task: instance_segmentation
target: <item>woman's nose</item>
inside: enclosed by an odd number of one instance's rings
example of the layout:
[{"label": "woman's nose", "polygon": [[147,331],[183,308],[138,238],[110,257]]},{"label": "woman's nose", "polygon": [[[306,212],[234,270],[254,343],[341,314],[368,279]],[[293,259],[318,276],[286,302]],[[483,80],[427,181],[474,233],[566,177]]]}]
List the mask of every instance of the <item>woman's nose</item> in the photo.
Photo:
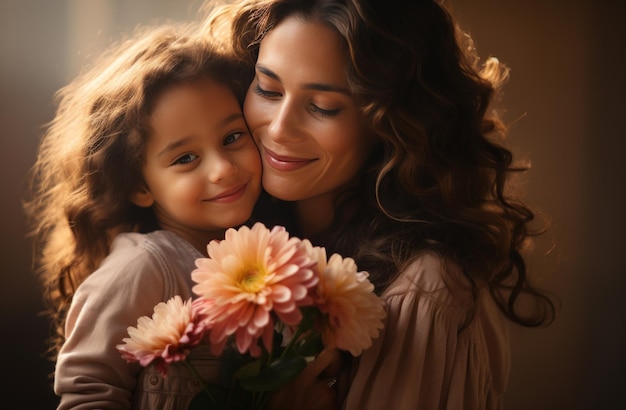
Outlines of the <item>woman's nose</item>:
[{"label": "woman's nose", "polygon": [[300,122],[300,115],[294,103],[288,99],[284,99],[274,112],[267,130],[268,136],[277,143],[291,142],[303,139],[303,136],[298,125]]},{"label": "woman's nose", "polygon": [[218,183],[232,176],[237,174],[238,168],[234,161],[230,157],[226,155],[220,154],[216,154],[208,157],[208,167],[207,174],[208,178],[211,183]]}]

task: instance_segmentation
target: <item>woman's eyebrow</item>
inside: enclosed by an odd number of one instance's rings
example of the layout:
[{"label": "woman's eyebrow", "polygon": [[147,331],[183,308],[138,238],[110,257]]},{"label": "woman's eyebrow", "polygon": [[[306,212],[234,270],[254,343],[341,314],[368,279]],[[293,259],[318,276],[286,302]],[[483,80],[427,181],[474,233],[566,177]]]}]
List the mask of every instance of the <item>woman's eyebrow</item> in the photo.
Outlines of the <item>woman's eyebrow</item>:
[{"label": "woman's eyebrow", "polygon": [[[348,88],[334,85],[330,84],[312,82],[310,83],[305,83],[302,87],[303,89],[327,92],[335,92],[343,94],[350,96],[351,94]],[[264,75],[272,79],[282,83],[280,76],[270,69],[260,64],[256,64],[256,69]]]},{"label": "woman's eyebrow", "polygon": [[273,71],[266,67],[260,64],[256,64],[256,70],[261,72],[263,74],[277,81],[281,82],[281,80],[279,76]]}]

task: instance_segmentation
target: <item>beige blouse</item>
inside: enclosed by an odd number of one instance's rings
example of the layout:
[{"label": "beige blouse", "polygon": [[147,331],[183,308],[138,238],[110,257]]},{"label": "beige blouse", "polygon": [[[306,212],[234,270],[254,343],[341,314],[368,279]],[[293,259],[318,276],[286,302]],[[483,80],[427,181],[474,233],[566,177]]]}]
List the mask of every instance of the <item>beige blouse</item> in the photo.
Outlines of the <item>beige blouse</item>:
[{"label": "beige blouse", "polygon": [[507,385],[510,363],[508,323],[491,298],[488,289],[481,290],[475,305],[470,290],[457,286],[451,289],[445,283],[463,283],[463,278],[459,268],[432,254],[425,254],[420,257],[384,292],[383,297],[387,304],[387,319],[382,333],[357,361],[354,376],[344,406],[346,410],[462,409],[467,410],[501,409],[503,395]]},{"label": "beige blouse", "polygon": [[[66,340],[60,351],[56,365],[54,390],[61,398],[58,409],[157,409],[161,410],[186,408],[197,392],[201,391],[201,385],[188,368],[180,363],[169,368],[167,377],[163,378],[152,366],[144,370],[136,363],[126,364],[115,347],[127,334],[128,326],[137,326],[137,319],[142,316],[152,316],[154,306],[178,294],[185,300],[191,296],[192,281],[190,273],[195,267],[195,260],[203,255],[190,244],[170,231],[157,231],[147,234],[126,233],[118,236],[112,246],[111,252],[98,269],[79,286],[69,310],[66,325]],[[203,378],[216,381],[220,361],[202,348],[193,349],[190,358]]]}]

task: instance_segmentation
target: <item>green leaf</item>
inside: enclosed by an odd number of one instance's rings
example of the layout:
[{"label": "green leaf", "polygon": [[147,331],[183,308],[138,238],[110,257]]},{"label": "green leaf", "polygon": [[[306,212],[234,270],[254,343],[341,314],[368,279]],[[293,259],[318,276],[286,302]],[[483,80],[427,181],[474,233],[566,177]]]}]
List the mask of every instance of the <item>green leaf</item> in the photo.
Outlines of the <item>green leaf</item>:
[{"label": "green leaf", "polygon": [[275,353],[275,351],[279,351],[281,348],[282,343],[283,339],[283,335],[279,332],[275,331],[273,333],[272,345],[272,349]]},{"label": "green leaf", "polygon": [[220,367],[219,384],[223,386],[230,386],[236,374],[242,367],[255,360],[249,356],[240,354],[236,349],[237,348],[229,347],[221,354],[222,361]]},{"label": "green leaf", "polygon": [[297,346],[295,350],[297,355],[305,357],[313,357],[318,355],[324,348],[321,337],[321,333],[315,332],[309,335]]},{"label": "green leaf", "polygon": [[257,392],[270,391],[278,389],[297,377],[307,365],[306,361],[303,357],[297,356],[296,357],[280,358],[261,370],[259,374],[255,376],[243,378],[239,380],[241,386],[248,391]]},{"label": "green leaf", "polygon": [[318,308],[314,307],[302,307],[301,310],[303,316],[301,321],[299,327],[302,333],[304,333],[313,327],[315,323],[315,320],[321,313]]},{"label": "green leaf", "polygon": [[240,369],[236,372],[235,372],[234,376],[240,379],[251,378],[259,375],[262,367],[261,359],[257,359],[240,367]]}]

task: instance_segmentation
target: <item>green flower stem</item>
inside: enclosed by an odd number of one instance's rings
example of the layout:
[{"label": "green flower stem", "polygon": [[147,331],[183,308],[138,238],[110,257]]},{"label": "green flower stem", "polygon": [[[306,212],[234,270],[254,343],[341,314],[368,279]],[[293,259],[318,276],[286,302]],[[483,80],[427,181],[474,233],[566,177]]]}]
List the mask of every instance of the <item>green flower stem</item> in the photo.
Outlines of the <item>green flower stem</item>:
[{"label": "green flower stem", "polygon": [[183,362],[194,375],[200,382],[202,386],[203,389],[208,396],[215,407],[216,409],[217,407],[217,403],[212,395],[208,385],[198,372],[196,368],[191,363],[187,358]]},{"label": "green flower stem", "polygon": [[303,308],[302,311],[303,316],[301,321],[286,347],[281,354],[280,358],[284,358],[290,353],[294,346],[299,340],[301,335],[307,332],[313,327],[315,318],[320,314],[319,310],[315,309],[311,309]]},{"label": "green flower stem", "polygon": [[283,351],[280,357],[281,358],[282,358],[286,357],[288,352],[289,354],[293,347],[303,333],[303,328],[299,325],[296,329],[289,342]]},{"label": "green flower stem", "polygon": [[263,409],[267,403],[269,395],[269,393],[267,392],[263,392],[259,393],[255,393],[253,394],[254,400],[254,409]]},{"label": "green flower stem", "polygon": [[[261,356],[261,360],[262,359],[264,355],[266,359],[265,362],[262,367],[269,365],[271,362],[272,364],[274,348],[273,350],[268,351],[263,345],[262,349],[265,354]],[[272,336],[275,337],[275,335]]]}]

